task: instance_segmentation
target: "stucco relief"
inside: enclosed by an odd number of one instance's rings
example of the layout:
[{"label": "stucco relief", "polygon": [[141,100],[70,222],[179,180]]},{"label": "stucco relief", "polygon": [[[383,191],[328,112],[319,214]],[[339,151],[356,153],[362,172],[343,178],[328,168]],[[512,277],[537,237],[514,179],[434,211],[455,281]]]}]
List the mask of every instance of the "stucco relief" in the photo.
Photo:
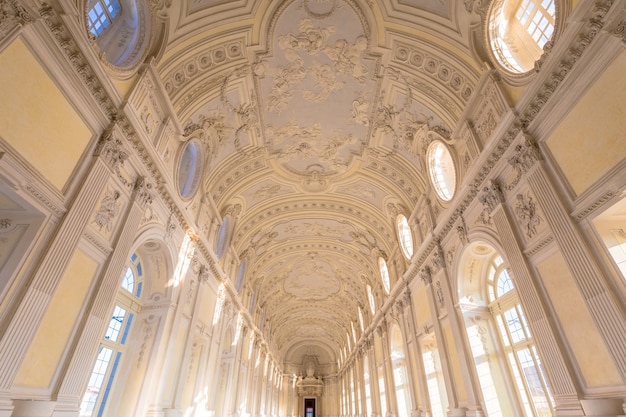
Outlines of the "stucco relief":
[{"label": "stucco relief", "polygon": [[337,293],[340,289],[340,284],[331,265],[320,260],[310,260],[298,263],[292,266],[284,282],[284,290],[288,293],[298,298],[305,300],[323,300]]},{"label": "stucco relief", "polygon": [[[272,40],[271,55],[260,56],[253,68],[259,93],[259,108],[264,109],[263,119],[265,123],[263,130],[264,140],[270,151],[286,169],[286,175],[300,175],[309,179],[303,186],[307,190],[317,192],[327,189],[329,182],[324,176],[346,172],[355,156],[361,152],[363,143],[367,138],[372,109],[365,91],[376,91],[373,60],[368,58],[368,38],[354,9],[344,1],[334,0],[330,2],[294,2],[287,6],[277,23]],[[295,108],[300,109],[297,114],[293,113]],[[310,176],[321,176],[311,180]],[[340,27],[342,36],[337,35]]]}]

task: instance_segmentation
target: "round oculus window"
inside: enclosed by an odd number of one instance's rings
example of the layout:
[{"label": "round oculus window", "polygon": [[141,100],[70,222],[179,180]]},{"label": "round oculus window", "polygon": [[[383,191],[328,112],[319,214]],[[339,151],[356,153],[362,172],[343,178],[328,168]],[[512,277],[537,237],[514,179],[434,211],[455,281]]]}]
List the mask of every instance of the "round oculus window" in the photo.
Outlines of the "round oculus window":
[{"label": "round oculus window", "polygon": [[445,201],[450,201],[454,195],[456,184],[456,172],[451,153],[445,144],[440,141],[433,141],[428,148],[427,156],[430,179],[433,186],[438,196]]},{"label": "round oculus window", "polygon": [[544,47],[552,37],[555,31],[556,9],[555,0],[495,0],[490,7],[488,16],[487,33],[489,49],[495,60],[505,71],[515,75],[524,74],[534,69],[535,62],[542,56]]}]

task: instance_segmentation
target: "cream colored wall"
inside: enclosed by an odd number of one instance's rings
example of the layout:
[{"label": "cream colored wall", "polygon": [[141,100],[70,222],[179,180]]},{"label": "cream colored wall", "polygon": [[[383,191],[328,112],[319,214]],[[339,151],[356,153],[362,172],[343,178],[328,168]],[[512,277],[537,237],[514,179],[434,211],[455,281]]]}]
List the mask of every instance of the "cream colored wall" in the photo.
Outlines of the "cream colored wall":
[{"label": "cream colored wall", "polygon": [[0,136],[12,146],[46,178],[57,189],[62,190],[92,137],[91,133],[74,108],[22,40],[19,38],[0,53],[0,89],[2,96],[0,103]]},{"label": "cream colored wall", "polygon": [[585,94],[572,110],[563,120],[546,141],[548,147],[573,190],[578,196],[597,181],[614,166],[626,157],[626,141],[623,136],[626,129],[626,83],[623,76],[626,71],[626,52],[622,52],[609,67],[600,78]]},{"label": "cream colored wall", "polygon": [[448,363],[452,371],[456,384],[455,384],[457,396],[457,400],[463,402],[467,400],[467,393],[463,379],[457,350],[455,346],[454,337],[451,326],[447,322],[443,328],[445,338],[448,352]]},{"label": "cream colored wall", "polygon": [[21,368],[14,383],[19,386],[45,388],[50,385],[55,371],[60,363],[63,352],[69,340],[70,335],[78,318],[89,288],[99,264],[80,250],[76,250],[64,274],[40,325]]},{"label": "cream colored wall", "polygon": [[556,312],[558,319],[588,387],[597,387],[617,385],[621,384],[621,379],[597,330],[592,318],[572,277],[562,256],[558,252],[537,265],[538,270]]},{"label": "cream colored wall", "polygon": [[413,305],[413,309],[415,313],[415,317],[418,328],[423,326],[426,322],[430,320],[431,314],[429,310],[427,297],[424,286],[418,286],[413,292],[411,298]]}]

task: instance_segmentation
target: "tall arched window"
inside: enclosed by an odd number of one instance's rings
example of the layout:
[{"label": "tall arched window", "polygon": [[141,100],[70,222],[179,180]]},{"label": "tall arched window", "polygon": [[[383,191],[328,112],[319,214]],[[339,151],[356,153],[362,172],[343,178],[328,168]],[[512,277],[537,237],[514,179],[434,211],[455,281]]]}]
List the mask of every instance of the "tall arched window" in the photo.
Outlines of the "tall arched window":
[{"label": "tall arched window", "polygon": [[448,406],[447,394],[443,377],[441,364],[437,345],[433,335],[422,340],[422,358],[426,380],[426,386],[427,387],[431,413],[431,417],[445,417]]},{"label": "tall arched window", "polygon": [[[486,408],[490,416],[522,415],[526,417],[538,417],[551,416],[553,412],[553,403],[548,383],[531,333],[516,291],[514,283],[503,259],[494,249],[486,245],[471,245],[465,262],[471,262],[476,270],[482,270],[481,290],[477,287],[472,288],[468,281],[460,294],[464,310],[467,332]],[[483,316],[476,316],[474,312],[480,308],[471,304],[482,305],[491,315],[486,321]],[[501,352],[503,361],[499,361],[494,352]]]},{"label": "tall arched window", "polygon": [[399,417],[409,417],[411,414],[411,406],[410,389],[408,377],[404,347],[404,340],[400,330],[396,324],[391,329],[391,359],[393,370],[395,388],[398,414]]},{"label": "tall arched window", "polygon": [[372,401],[370,376],[369,367],[369,358],[367,354],[363,354],[363,377],[366,405],[365,415],[367,416],[371,415],[372,411]]},{"label": "tall arched window", "polygon": [[489,307],[497,323],[498,332],[516,387],[519,392],[519,400],[523,406],[526,416],[540,417],[552,415],[552,399],[548,387],[547,380],[542,370],[542,366],[528,325],[511,278],[500,255],[495,255],[491,262],[488,275]]},{"label": "tall arched window", "polygon": [[390,292],[390,279],[387,264],[384,258],[380,257],[379,256],[378,261],[379,269],[384,289],[388,295]]},{"label": "tall arched window", "polygon": [[364,332],[365,328],[364,318],[362,308],[361,310],[361,306],[358,306],[358,314],[360,327],[362,332]]},{"label": "tall arched window", "polygon": [[413,256],[413,239],[411,231],[407,219],[403,214],[398,214],[396,221],[396,225],[398,237],[403,254],[408,261]]},{"label": "tall arched window", "polygon": [[98,351],[97,358],[91,373],[86,390],[81,403],[80,412],[80,417],[103,416],[107,408],[109,396],[117,373],[120,368],[124,354],[127,349],[127,343],[133,320],[139,309],[138,300],[141,296],[143,281],[143,272],[141,262],[137,254],[132,254],[123,276],[111,317]]}]

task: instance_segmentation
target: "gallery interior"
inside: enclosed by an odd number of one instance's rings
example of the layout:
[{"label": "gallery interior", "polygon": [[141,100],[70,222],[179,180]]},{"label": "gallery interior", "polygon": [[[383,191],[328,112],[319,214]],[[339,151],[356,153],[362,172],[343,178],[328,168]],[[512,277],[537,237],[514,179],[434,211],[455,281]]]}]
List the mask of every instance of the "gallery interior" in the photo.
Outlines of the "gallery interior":
[{"label": "gallery interior", "polygon": [[0,0],[0,417],[532,417],[565,416],[622,417],[626,415],[626,0]]}]

